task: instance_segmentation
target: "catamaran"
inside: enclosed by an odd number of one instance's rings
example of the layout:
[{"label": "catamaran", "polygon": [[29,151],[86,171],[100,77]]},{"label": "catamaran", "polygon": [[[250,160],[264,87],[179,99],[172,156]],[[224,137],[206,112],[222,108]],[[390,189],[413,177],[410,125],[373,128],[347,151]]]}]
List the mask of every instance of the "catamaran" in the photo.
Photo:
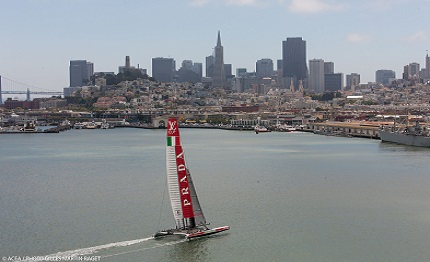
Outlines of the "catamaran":
[{"label": "catamaran", "polygon": [[211,229],[209,228],[197,197],[196,191],[186,164],[183,150],[180,139],[180,135],[178,126],[178,122],[176,118],[169,118],[167,128],[166,166],[167,172],[167,179],[171,205],[176,225],[176,228],[157,232],[154,236],[156,238],[171,235],[183,235],[186,239],[190,239],[219,233],[230,229],[230,226],[224,226]]}]

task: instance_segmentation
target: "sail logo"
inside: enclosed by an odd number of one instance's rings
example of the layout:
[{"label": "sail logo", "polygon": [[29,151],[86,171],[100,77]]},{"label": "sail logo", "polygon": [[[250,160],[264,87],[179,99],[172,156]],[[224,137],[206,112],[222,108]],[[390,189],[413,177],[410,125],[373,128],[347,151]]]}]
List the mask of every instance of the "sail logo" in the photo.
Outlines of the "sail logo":
[{"label": "sail logo", "polygon": [[176,148],[175,146],[176,160],[177,170],[179,187],[179,191],[182,209],[184,218],[189,218],[194,217],[194,213],[192,205],[192,202],[190,193],[187,173],[187,169],[185,164],[184,153],[181,146],[177,146]]},{"label": "sail logo", "polygon": [[174,134],[176,131],[176,123],[174,122],[169,122],[168,125],[169,123],[169,127],[168,131],[170,134]]},{"label": "sail logo", "polygon": [[169,118],[168,120],[168,124],[167,135],[170,136],[179,136],[178,123],[176,118]]}]

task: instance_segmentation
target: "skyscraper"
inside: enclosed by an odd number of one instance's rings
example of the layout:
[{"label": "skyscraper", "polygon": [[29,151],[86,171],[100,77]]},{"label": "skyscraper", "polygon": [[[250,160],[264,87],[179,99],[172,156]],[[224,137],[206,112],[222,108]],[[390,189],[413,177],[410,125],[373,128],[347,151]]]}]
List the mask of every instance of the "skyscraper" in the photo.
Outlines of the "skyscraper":
[{"label": "skyscraper", "polygon": [[268,77],[272,76],[274,67],[273,65],[273,61],[270,59],[261,59],[256,61],[256,76],[259,78]]},{"label": "skyscraper", "polygon": [[309,88],[317,93],[321,93],[325,91],[325,76],[324,71],[325,65],[324,60],[320,59],[313,59],[309,61]]},{"label": "skyscraper", "polygon": [[346,75],[346,87],[351,88],[352,91],[355,87],[360,85],[360,74],[356,73],[352,73],[348,75]]},{"label": "skyscraper", "polygon": [[332,62],[324,62],[324,73],[326,74],[330,74],[334,73],[334,63]]},{"label": "skyscraper", "polygon": [[217,44],[214,49],[215,56],[215,60],[213,72],[212,86],[215,87],[226,87],[226,81],[224,65],[223,54],[223,47],[221,43],[220,31],[218,31],[218,35]]},{"label": "skyscraper", "polygon": [[375,74],[375,82],[383,84],[387,84],[391,82],[391,81],[395,79],[395,72],[392,70],[387,70],[383,69],[381,70],[377,70]]},{"label": "skyscraper", "polygon": [[426,78],[429,79],[430,79],[430,58],[428,54],[428,52],[425,59],[426,63]]},{"label": "skyscraper", "polygon": [[155,81],[164,82],[173,82],[174,80],[175,66],[175,62],[173,58],[165,58],[159,57],[157,58],[153,58],[152,61],[152,76],[157,80]]},{"label": "skyscraper", "polygon": [[324,75],[325,89],[326,92],[332,92],[339,91],[343,89],[343,73],[329,73]]},{"label": "skyscraper", "polygon": [[[306,42],[300,37],[295,37],[293,38],[287,38],[287,40],[282,42],[282,55],[283,63],[282,67],[283,71],[283,78],[292,78],[296,87],[299,80],[304,80],[307,76],[306,53]],[[286,81],[289,85],[290,81]]]},{"label": "skyscraper", "polygon": [[213,73],[215,61],[215,57],[213,55],[209,55],[211,56],[206,57],[206,77],[213,77]]},{"label": "skyscraper", "polygon": [[91,77],[94,73],[94,68],[93,63],[89,62],[85,60],[71,60],[70,62],[69,71],[70,83],[70,87],[79,87],[83,86],[88,85],[91,83]]}]

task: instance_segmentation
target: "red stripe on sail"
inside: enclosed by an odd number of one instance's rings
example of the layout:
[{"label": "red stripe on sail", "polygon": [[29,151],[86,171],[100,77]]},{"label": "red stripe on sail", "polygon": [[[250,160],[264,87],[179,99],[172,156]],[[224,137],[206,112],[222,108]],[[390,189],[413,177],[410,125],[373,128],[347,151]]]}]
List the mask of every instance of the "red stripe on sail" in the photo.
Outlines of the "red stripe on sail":
[{"label": "red stripe on sail", "polygon": [[181,146],[177,146],[175,147],[176,159],[177,171],[178,175],[179,191],[182,209],[184,219],[185,218],[190,218],[194,217],[194,215],[190,191],[187,174],[184,157],[183,150]]}]

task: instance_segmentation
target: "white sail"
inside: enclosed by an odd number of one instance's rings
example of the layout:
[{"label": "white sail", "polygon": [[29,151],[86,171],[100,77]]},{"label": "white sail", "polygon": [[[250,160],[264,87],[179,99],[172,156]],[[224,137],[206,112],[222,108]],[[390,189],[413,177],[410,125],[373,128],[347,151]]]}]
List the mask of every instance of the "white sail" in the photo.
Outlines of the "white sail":
[{"label": "white sail", "polygon": [[175,148],[172,146],[167,146],[166,151],[166,165],[168,185],[169,192],[172,209],[176,224],[176,228],[180,229],[184,228],[184,223],[181,203],[179,191],[179,186],[178,181],[176,161]]},{"label": "white sail", "polygon": [[189,239],[215,234],[231,229],[230,226],[219,227],[211,229],[207,228],[207,223],[199,202],[190,173],[187,167],[183,150],[181,145],[177,119],[170,117],[168,121],[167,132],[166,163],[166,167],[170,200],[176,225],[176,229],[164,230],[157,232],[153,237],[163,237],[169,235],[182,235]]}]

